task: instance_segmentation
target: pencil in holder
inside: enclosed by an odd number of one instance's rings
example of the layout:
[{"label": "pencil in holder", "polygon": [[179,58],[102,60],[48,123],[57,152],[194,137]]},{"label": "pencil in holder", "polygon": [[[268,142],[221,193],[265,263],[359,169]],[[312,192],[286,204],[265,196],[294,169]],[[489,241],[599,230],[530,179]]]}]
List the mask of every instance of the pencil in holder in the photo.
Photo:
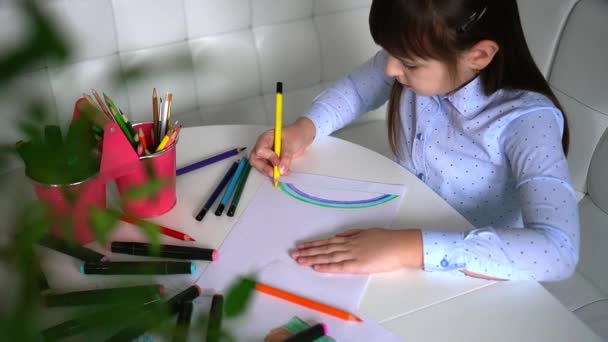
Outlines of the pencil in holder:
[{"label": "pencil in holder", "polygon": [[[33,184],[38,200],[47,205],[51,222],[51,233],[60,237],[65,237],[65,234],[71,234],[74,241],[80,244],[86,244],[95,241],[95,236],[90,225],[91,212],[95,209],[102,210],[106,208],[106,190],[105,183],[96,175],[84,180],[67,184],[46,184],[39,182],[28,175],[28,177]],[[67,221],[71,221],[72,232],[63,230]]]},{"label": "pencil in holder", "polygon": [[[134,165],[129,172],[115,179],[120,194],[124,211],[128,213],[142,218],[158,216],[167,212],[175,206],[176,202],[176,142],[170,146],[158,152],[151,151],[151,155],[143,155],[139,157],[139,162]],[[136,132],[142,127],[146,141],[152,141],[151,132],[154,123],[139,123],[132,126]],[[138,191],[134,189],[142,189],[156,183],[158,187],[152,186],[150,191]]]}]

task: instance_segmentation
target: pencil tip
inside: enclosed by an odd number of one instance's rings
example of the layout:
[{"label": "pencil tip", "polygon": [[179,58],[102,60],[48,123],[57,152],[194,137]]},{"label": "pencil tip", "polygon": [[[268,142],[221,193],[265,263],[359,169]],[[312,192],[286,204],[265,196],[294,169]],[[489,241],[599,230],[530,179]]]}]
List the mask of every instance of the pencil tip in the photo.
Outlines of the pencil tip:
[{"label": "pencil tip", "polygon": [[184,235],[185,240],[188,241],[194,241],[196,240],[191,237],[192,236],[186,235]]}]

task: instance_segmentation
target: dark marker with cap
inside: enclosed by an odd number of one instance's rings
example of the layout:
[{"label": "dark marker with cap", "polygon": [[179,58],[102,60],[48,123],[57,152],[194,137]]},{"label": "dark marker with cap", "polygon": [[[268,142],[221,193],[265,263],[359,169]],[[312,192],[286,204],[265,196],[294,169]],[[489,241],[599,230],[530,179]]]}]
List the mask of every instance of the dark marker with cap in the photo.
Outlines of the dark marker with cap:
[{"label": "dark marker with cap", "polygon": [[187,341],[189,328],[192,314],[193,310],[193,305],[192,301],[184,301],[180,303],[178,313],[175,332],[172,341],[175,342],[183,342]]},{"label": "dark marker with cap", "polygon": [[204,205],[199,212],[196,217],[196,221],[201,221],[204,217],[207,212],[211,207],[232,176],[235,172],[238,166],[239,162],[234,162],[214,191],[211,196]]},{"label": "dark marker with cap", "polygon": [[107,259],[105,256],[92,250],[56,237],[51,235],[48,235],[38,241],[39,245],[55,250],[59,252],[73,257],[79,259],[83,261],[93,261],[91,262],[103,261]]},{"label": "dark marker with cap", "polygon": [[326,325],[322,323],[313,326],[294,335],[286,339],[284,342],[310,342],[314,341],[319,338],[327,335],[327,330],[328,330]]},{"label": "dark marker with cap", "polygon": [[153,261],[143,262],[139,261],[137,262],[85,262],[80,269],[81,273],[88,274],[111,275],[142,275],[165,274],[192,274],[196,273],[196,264],[192,262],[158,261]]},{"label": "dark marker with cap", "polygon": [[67,337],[77,335],[96,329],[104,329],[109,317],[131,317],[143,311],[144,312],[155,305],[160,305],[160,297],[154,300],[147,302],[143,305],[138,305],[130,302],[118,305],[111,305],[100,310],[97,310],[89,314],[81,315],[73,319],[48,328],[41,332],[42,336],[45,340],[55,341]]},{"label": "dark marker with cap", "polygon": [[214,249],[184,246],[168,245],[159,245],[159,254],[155,254],[152,245],[147,243],[115,241],[111,243],[111,251],[114,253],[118,253],[145,256],[156,256],[176,259],[195,260],[202,260],[215,261],[218,257],[218,251]]},{"label": "dark marker with cap", "polygon": [[224,300],[223,295],[219,294],[215,294],[213,297],[211,307],[209,313],[209,317],[208,321],[207,330],[206,342],[215,342],[219,341],[221,333],[221,327],[222,323],[223,313]]},{"label": "dark marker with cap", "polygon": [[[125,328],[106,340],[106,342],[117,341],[132,341],[147,331],[157,326],[162,323],[162,319],[167,311],[167,309],[161,305],[150,306],[150,307],[135,317]],[[197,285],[192,285],[170,299],[164,304],[168,309],[168,313],[171,315],[178,314],[183,303],[190,302],[201,295],[202,289]]]},{"label": "dark marker with cap", "polygon": [[76,306],[87,305],[106,305],[120,303],[121,301],[138,302],[145,303],[157,299],[164,294],[164,285],[156,284],[154,285],[149,285],[114,288],[109,288],[54,294],[46,294],[41,297],[42,305],[46,307]]}]

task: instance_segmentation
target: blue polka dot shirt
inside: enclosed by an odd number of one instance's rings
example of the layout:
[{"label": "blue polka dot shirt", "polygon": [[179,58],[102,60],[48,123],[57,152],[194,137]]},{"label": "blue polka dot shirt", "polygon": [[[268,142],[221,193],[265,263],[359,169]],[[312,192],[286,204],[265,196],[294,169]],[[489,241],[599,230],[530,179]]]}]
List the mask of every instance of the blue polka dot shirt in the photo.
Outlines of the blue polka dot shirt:
[{"label": "blue polka dot shirt", "polygon": [[[417,176],[473,224],[468,232],[454,232],[442,227],[422,227],[424,266],[426,271],[449,271],[464,270],[497,278],[548,281],[565,279],[573,273],[578,261],[579,239],[579,220],[578,207],[561,141],[564,125],[563,115],[545,95],[522,90],[502,89],[489,96],[485,96],[479,76],[454,93],[443,96],[418,96],[408,89],[402,93],[400,106],[402,154],[395,158],[403,167]],[[314,122],[318,137],[330,134],[351,122],[364,113],[379,107],[387,101],[394,79],[384,74],[387,53],[381,50],[373,58],[320,94],[314,101],[306,116]]]}]

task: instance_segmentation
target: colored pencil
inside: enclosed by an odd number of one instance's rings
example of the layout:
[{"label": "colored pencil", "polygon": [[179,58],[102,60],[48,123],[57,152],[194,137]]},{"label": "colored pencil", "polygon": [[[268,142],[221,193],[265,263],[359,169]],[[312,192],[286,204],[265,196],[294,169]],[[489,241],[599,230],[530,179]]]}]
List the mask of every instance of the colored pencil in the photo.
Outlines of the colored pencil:
[{"label": "colored pencil", "polygon": [[314,301],[273,287],[256,282],[255,285],[256,290],[261,292],[290,302],[328,315],[348,321],[363,322],[360,318],[352,314],[334,307]]},{"label": "colored pencil", "polygon": [[198,169],[230,157],[237,155],[242,151],[246,149],[246,147],[242,147],[240,148],[236,148],[219,154],[184,167],[177,169],[176,175],[179,176]]},{"label": "colored pencil", "polygon": [[201,221],[204,217],[215,201],[221,192],[226,186],[228,182],[232,176],[235,172],[238,166],[238,162],[234,162],[228,171],[224,176],[210,197],[198,213],[196,217],[196,221]]},{"label": "colored pencil", "polygon": [[139,130],[138,132],[140,145],[141,145],[143,149],[145,154],[149,154],[149,152],[146,139],[145,140],[145,135],[143,129],[144,128],[139,128]]},{"label": "colored pencil", "polygon": [[159,129],[159,107],[157,94],[156,89],[155,87],[153,90],[152,108],[153,110],[153,129],[151,137],[152,139],[152,148],[149,150],[153,150],[154,143],[155,139],[158,135]]},{"label": "colored pencil", "polygon": [[236,189],[229,209],[226,215],[230,217],[234,216],[237,207],[248,178],[252,167],[250,163],[247,163],[238,184]]},{"label": "colored pencil", "polygon": [[169,148],[171,145],[175,143],[175,142],[178,138],[181,131],[181,125],[177,126],[177,121],[176,123],[173,127],[173,131],[167,144],[165,147],[165,149]]},{"label": "colored pencil", "polygon": [[162,98],[160,100],[161,105],[160,106],[161,113],[160,111],[159,126],[159,140],[160,142],[161,138],[167,134],[168,126],[167,118],[168,104],[166,97],[164,102]]},{"label": "colored pencil", "polygon": [[[283,91],[281,82],[277,82],[276,87],[276,94],[275,117],[275,121],[274,144],[274,151],[280,159],[281,152],[282,132],[282,91]],[[273,169],[273,183],[275,188],[277,188],[280,176],[280,173],[278,165],[275,165]]]},{"label": "colored pencil", "polygon": [[106,115],[109,118],[114,121],[115,120],[113,116],[107,107],[105,103],[101,97],[95,89],[91,89],[91,91],[93,95],[99,106]]},{"label": "colored pencil", "polygon": [[129,128],[126,123],[123,119],[121,114],[118,108],[114,104],[112,100],[104,93],[103,95],[109,108],[112,113],[115,120],[131,144],[131,145],[135,146],[135,141],[130,129]]},{"label": "colored pencil", "polygon": [[170,139],[170,134],[168,134],[164,136],[155,151],[155,152],[159,152],[163,150],[167,145]]},{"label": "colored pencil", "polygon": [[158,224],[140,219],[132,217],[123,214],[120,216],[120,220],[132,224],[137,225],[148,224],[152,224],[158,227],[160,233],[183,241],[196,241],[192,237],[186,234],[170,228],[158,225]]},{"label": "colored pencil", "polygon": [[167,92],[166,100],[167,104],[166,105],[166,123],[167,129],[169,128],[170,124],[171,115],[173,98],[173,95],[170,91],[168,94]]},{"label": "colored pencil", "polygon": [[239,163],[237,169],[230,182],[226,191],[223,196],[221,201],[216,210],[215,215],[220,217],[225,208],[230,200],[242,173],[243,169],[244,169],[246,164],[248,164],[248,159],[244,156]]}]

